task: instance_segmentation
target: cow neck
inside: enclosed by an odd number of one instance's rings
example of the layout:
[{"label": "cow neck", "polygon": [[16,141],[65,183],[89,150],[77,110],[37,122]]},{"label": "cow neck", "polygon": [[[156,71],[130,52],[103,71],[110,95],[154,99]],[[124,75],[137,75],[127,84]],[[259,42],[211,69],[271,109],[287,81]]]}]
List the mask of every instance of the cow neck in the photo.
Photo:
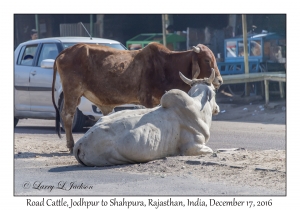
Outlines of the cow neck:
[{"label": "cow neck", "polygon": [[187,78],[192,78],[192,57],[194,53],[193,51],[183,51],[179,52],[171,51],[173,52],[168,55],[167,63],[165,66],[165,73],[169,82],[168,81],[168,86],[169,90],[172,89],[177,88],[175,89],[180,89],[186,92],[190,89],[189,85],[185,84],[181,79],[179,76],[179,72],[183,73]]}]

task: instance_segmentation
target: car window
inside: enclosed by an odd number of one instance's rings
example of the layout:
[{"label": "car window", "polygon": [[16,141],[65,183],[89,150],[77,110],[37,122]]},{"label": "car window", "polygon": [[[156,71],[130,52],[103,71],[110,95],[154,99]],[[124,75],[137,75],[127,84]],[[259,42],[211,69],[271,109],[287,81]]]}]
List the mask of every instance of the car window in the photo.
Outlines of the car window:
[{"label": "car window", "polygon": [[24,46],[20,52],[21,54],[19,55],[18,64],[21,65],[28,65],[26,66],[32,65],[33,60],[36,55],[37,45],[27,45],[29,46]]},{"label": "car window", "polygon": [[53,43],[46,43],[48,44],[43,44],[42,46],[40,55],[38,61],[38,66],[42,66],[41,65],[42,60],[47,59],[55,59],[57,57],[58,53],[57,45]]},{"label": "car window", "polygon": [[[121,44],[116,43],[112,44],[108,43],[89,43],[91,44],[95,44],[107,46],[117,49],[123,50],[127,48]],[[63,45],[64,49],[65,49],[74,45],[78,43],[63,43]]]},{"label": "car window", "polygon": [[120,44],[116,44],[104,43],[99,43],[99,45],[102,45],[111,47],[117,49],[123,50],[126,48],[124,46]]},{"label": "car window", "polygon": [[18,58],[17,63],[18,64],[20,65],[22,61],[24,53],[26,46],[22,46],[21,51],[20,49],[18,56],[17,54]]},{"label": "car window", "polygon": [[65,49],[72,46],[76,44],[77,43],[63,43],[63,48]]}]

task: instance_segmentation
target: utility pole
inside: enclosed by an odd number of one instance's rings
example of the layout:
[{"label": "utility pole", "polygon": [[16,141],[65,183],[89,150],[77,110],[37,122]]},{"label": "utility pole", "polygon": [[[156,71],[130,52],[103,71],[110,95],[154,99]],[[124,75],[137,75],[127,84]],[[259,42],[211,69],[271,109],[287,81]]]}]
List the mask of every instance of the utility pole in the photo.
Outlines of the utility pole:
[{"label": "utility pole", "polygon": [[166,21],[165,16],[166,15],[162,14],[162,27],[163,41],[163,45],[166,46],[167,46],[166,41],[166,23],[165,19]]},{"label": "utility pole", "polygon": [[35,29],[37,30],[38,34],[38,38],[41,38],[40,35],[39,25],[38,16],[39,15],[35,14]]},{"label": "utility pole", "polygon": [[[243,32],[243,36],[244,52],[244,60],[245,74],[249,74],[249,70],[248,53],[248,47],[247,30],[247,24],[246,15],[242,15],[242,20]],[[248,83],[245,83],[245,96],[249,96],[249,92]]]}]

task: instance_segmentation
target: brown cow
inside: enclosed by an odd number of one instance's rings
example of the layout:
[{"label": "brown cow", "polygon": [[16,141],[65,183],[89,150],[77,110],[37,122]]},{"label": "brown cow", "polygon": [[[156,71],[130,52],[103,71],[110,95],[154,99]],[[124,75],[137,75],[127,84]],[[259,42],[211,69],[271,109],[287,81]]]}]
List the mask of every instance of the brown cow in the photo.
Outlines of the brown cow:
[{"label": "brown cow", "polygon": [[104,115],[109,114],[115,106],[131,103],[144,105],[145,107],[150,108],[159,104],[160,99],[165,92],[175,88],[187,92],[191,87],[184,83],[179,76],[177,72],[181,71],[187,78],[202,78],[210,76],[213,68],[216,75],[213,85],[217,88],[221,85],[223,81],[218,68],[215,57],[211,50],[206,46],[199,44],[191,50],[185,51],[171,51],[159,43],[151,43],[142,49],[130,51],[114,49],[106,46],[83,44],[78,44],[66,49],[59,54],[56,59],[54,65],[52,93],[53,103],[56,110],[56,130],[60,137],[60,121],[59,112],[54,100],[54,87],[57,70],[59,73],[64,94],[64,103],[61,115],[64,123],[67,142],[67,146],[72,153],[74,142],[71,127],[72,127],[73,117],[80,100],[81,96],[85,96],[90,101],[97,105]]}]

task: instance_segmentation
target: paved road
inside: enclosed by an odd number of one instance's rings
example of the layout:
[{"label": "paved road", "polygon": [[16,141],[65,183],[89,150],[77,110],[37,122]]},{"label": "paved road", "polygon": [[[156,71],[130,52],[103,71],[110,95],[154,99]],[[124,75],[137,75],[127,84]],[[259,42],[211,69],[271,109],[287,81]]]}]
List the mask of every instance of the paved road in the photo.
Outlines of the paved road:
[{"label": "paved road", "polygon": [[[248,150],[266,150],[271,149],[286,150],[286,125],[280,124],[249,123],[245,122],[216,121],[212,121],[211,136],[207,146],[211,147],[213,150],[220,148],[244,148]],[[20,120],[19,124],[15,129],[15,133],[33,134],[33,136],[36,134],[51,134],[56,135],[54,130],[54,126],[55,122],[52,120],[39,120],[29,119],[27,120]],[[88,128],[86,128],[83,133],[78,133],[74,134],[75,138],[82,136]]]},{"label": "paved road", "polygon": [[[258,187],[233,186],[220,182],[208,182],[202,181],[192,176],[188,175],[181,177],[172,175],[164,177],[141,174],[131,174],[123,172],[116,173],[114,169],[85,168],[74,166],[60,167],[56,168],[41,166],[41,168],[36,167],[32,168],[28,167],[24,167],[24,161],[16,161],[15,166],[15,193],[18,195],[39,195],[43,196],[64,195],[82,195],[105,196],[153,196],[158,195],[170,196],[211,195],[219,195],[221,196],[228,195],[232,196],[237,195],[284,195],[286,192],[275,190],[270,190]],[[87,188],[78,189],[71,186],[82,186]],[[48,187],[53,185],[53,188]]]},{"label": "paved road", "polygon": [[[173,176],[168,176],[163,179],[156,176],[136,174],[130,174],[122,172],[115,173],[113,169],[86,168],[73,165],[67,166],[48,167],[41,163],[33,163],[34,159],[30,158],[16,158],[14,162],[15,173],[14,182],[15,195],[91,195],[170,195],[253,195],[283,195],[285,192],[254,187],[234,187],[222,182],[214,183],[209,183],[200,181],[189,175],[183,177]],[[263,150],[272,149],[285,150],[285,125],[281,125],[253,123],[213,121],[211,133],[211,139],[208,144],[212,149],[225,148],[244,148],[250,150]],[[21,120],[14,132],[20,134],[32,134],[32,139],[36,135],[44,134],[49,136],[56,135],[54,132],[54,121],[44,120],[34,120]],[[75,185],[89,183],[90,189],[78,190],[74,189],[68,190],[75,180]],[[39,190],[31,188],[33,185],[38,186],[49,187],[54,186],[55,188],[47,190],[43,189]],[[30,185],[30,189],[26,189],[25,184]],[[74,134],[79,137],[84,133]],[[59,186],[64,186],[64,189],[59,189]],[[43,184],[38,182],[43,180]],[[63,179],[64,183],[60,183]]]},{"label": "paved road", "polygon": [[211,137],[208,144],[212,149],[225,148],[244,148],[248,150],[267,150],[271,149],[280,150],[286,150],[286,129],[285,125],[277,124],[248,123],[240,122],[217,121],[213,121],[211,131]]}]

